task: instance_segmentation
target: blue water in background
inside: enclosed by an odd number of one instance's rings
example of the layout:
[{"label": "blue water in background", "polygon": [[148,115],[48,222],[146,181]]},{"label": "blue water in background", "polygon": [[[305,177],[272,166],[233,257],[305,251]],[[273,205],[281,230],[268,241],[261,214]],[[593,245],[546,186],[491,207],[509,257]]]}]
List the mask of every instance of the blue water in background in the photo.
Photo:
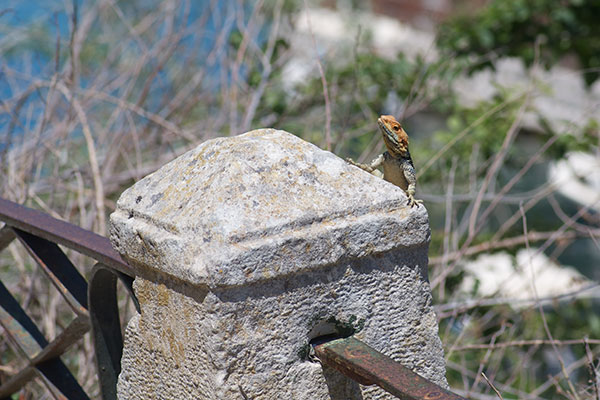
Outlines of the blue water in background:
[{"label": "blue water in background", "polygon": [[[56,13],[59,18],[68,18],[64,8],[65,4],[63,1],[55,0],[38,1],[16,0],[2,0],[0,3],[0,11],[3,12],[2,19],[2,24],[17,27],[26,25],[36,20],[44,20]],[[64,33],[69,32],[66,29]]]},{"label": "blue water in background", "polygon": [[[0,0],[0,102],[9,99],[13,99],[25,90],[32,83],[31,79],[12,78],[9,83],[3,67],[23,73],[30,77],[49,81],[56,72],[55,58],[57,38],[60,38],[61,57],[58,72],[62,72],[68,59],[68,51],[72,21],[73,2],[56,0],[38,1]],[[175,61],[190,68],[206,64],[206,55],[212,48],[216,38],[228,18],[235,13],[238,2],[213,2],[210,15],[201,33],[193,30],[180,40],[179,48],[172,56]],[[15,137],[29,130],[43,114],[44,102],[43,90],[32,95],[24,102],[22,110],[28,109],[29,115],[27,119],[22,111],[15,117],[6,112],[0,113],[0,151],[6,148],[8,134],[2,134],[10,130],[10,136]],[[176,30],[188,27],[202,17],[211,5],[211,0],[191,1],[181,3],[182,7],[176,18]],[[167,72],[164,68],[158,75],[152,85],[152,92],[143,106],[156,113],[160,101],[161,85],[168,85]],[[116,2],[121,8],[134,7],[140,11],[138,15],[143,15],[144,10],[151,10],[161,3],[156,0],[141,0]],[[78,20],[80,24],[91,1],[81,0],[76,2]],[[82,75],[78,85],[83,88],[89,87],[95,77]],[[206,79],[205,90],[218,90],[218,79]],[[186,48],[198,50],[199,59],[185,60]],[[214,76],[220,72],[221,65],[217,63],[208,67],[207,77]],[[130,38],[126,38],[131,44],[130,49],[134,57],[140,47]],[[189,13],[185,15],[185,6],[189,7]],[[231,29],[235,29],[235,23],[230,23]],[[105,12],[113,12],[108,6]],[[109,48],[111,43],[102,44]],[[114,71],[115,77],[120,71]],[[160,32],[156,40],[160,40]]]},{"label": "blue water in background", "polygon": [[[68,17],[64,9],[64,3],[57,0],[35,1],[0,0],[0,42],[4,45],[1,49],[0,60],[2,64],[0,71],[0,102],[17,95],[13,91],[24,90],[26,86],[17,84],[16,88],[9,83],[4,70],[4,66],[17,71],[22,71],[33,76],[40,76],[49,60],[47,56],[39,53],[22,54],[19,49],[12,45],[12,37],[15,41],[26,35],[26,31],[36,24],[56,34],[58,28],[61,36],[66,37],[69,31]],[[14,126],[12,128],[13,134],[17,135],[23,132],[26,121],[22,118],[18,121],[12,121]],[[0,131],[4,131],[12,120],[7,113],[0,113]],[[41,110],[35,109],[33,113],[33,120],[41,115]],[[0,136],[0,151],[6,147],[2,136]],[[22,106],[27,107],[29,100]]]},{"label": "blue water in background", "polygon": [[[56,0],[39,1],[0,0],[0,24],[2,28],[1,36],[12,36],[16,39],[25,35],[28,30],[35,26],[45,30],[50,34],[56,37],[59,32],[62,42],[69,37],[69,23],[70,17],[64,7],[64,2]],[[21,52],[13,47],[6,51],[6,47],[2,49],[2,62],[13,68],[18,70],[27,68],[28,72],[33,75],[40,74],[50,59],[39,52],[32,55],[26,66]],[[0,76],[0,85],[5,86],[6,82]],[[6,37],[0,39],[5,42]],[[6,94],[2,89],[1,94]]]}]

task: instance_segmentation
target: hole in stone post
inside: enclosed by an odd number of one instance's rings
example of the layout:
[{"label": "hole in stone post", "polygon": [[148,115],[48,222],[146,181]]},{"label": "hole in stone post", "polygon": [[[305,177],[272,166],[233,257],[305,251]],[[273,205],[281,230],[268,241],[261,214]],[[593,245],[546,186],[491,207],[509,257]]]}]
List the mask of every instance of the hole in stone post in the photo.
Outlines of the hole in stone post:
[{"label": "hole in stone post", "polygon": [[347,321],[341,321],[334,317],[331,317],[320,319],[316,322],[307,335],[307,341],[298,351],[299,358],[306,360],[311,360],[313,352],[312,347],[336,339],[346,338],[349,337],[363,329],[365,321],[364,319],[359,319],[355,316],[351,316]]},{"label": "hole in stone post", "polygon": [[323,320],[318,321],[308,334],[309,343],[314,345],[313,341],[317,339],[326,337],[332,340],[338,338],[348,337],[353,333],[348,330],[340,329],[341,324],[334,317],[330,317],[329,319]]},{"label": "hole in stone post", "polygon": [[302,359],[311,359],[312,347],[332,340],[349,337],[363,329],[364,323],[364,319],[358,320],[355,316],[351,316],[347,322],[341,321],[334,317],[330,317],[325,319],[320,319],[311,329],[307,336],[308,342],[298,353],[299,357]]},{"label": "hole in stone post", "polygon": [[346,338],[363,329],[365,320],[363,319],[358,320],[355,316],[351,316],[347,321],[341,321],[334,317],[319,320],[313,327],[308,334],[308,338],[310,343],[315,339],[324,337],[339,338]]}]

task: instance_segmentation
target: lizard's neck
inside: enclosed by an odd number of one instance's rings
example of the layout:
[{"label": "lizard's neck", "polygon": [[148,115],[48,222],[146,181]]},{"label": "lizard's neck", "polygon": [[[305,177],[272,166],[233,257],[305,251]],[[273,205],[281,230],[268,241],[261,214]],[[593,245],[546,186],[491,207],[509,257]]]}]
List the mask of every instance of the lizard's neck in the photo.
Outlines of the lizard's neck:
[{"label": "lizard's neck", "polygon": [[386,147],[387,151],[391,157],[396,158],[405,158],[409,157],[408,145],[407,141],[399,141],[395,143],[389,143],[384,133],[384,140]]},{"label": "lizard's neck", "polygon": [[386,126],[383,123],[380,128],[386,148],[388,152],[392,157],[397,158],[406,158],[408,155],[408,137],[402,128],[398,133],[394,132]]}]

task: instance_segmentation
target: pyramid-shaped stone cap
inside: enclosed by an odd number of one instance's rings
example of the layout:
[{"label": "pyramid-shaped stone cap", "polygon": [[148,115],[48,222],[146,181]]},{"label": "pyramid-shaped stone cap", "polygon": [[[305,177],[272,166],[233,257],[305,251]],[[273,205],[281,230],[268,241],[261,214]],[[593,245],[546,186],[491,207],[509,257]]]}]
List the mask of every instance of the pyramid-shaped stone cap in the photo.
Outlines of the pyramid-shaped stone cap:
[{"label": "pyramid-shaped stone cap", "polygon": [[406,195],[400,188],[350,165],[338,157],[284,131],[271,129],[260,129],[234,137],[212,139],[184,154],[138,182],[122,194],[112,215],[110,236],[114,247],[139,273],[164,274],[196,286],[232,286],[296,273],[333,264],[341,260],[382,253],[398,247],[424,246],[429,240],[428,218],[424,206],[408,208]]}]

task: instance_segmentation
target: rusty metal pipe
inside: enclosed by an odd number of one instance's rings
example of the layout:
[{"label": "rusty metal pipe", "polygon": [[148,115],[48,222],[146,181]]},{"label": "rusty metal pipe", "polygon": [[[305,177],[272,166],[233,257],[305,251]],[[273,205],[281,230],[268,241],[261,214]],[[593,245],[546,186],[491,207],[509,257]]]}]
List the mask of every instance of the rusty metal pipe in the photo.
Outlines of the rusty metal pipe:
[{"label": "rusty metal pipe", "polygon": [[381,353],[354,337],[337,339],[314,345],[315,353],[322,363],[337,370],[343,374],[362,384],[368,385],[375,384],[401,399],[408,400],[463,400],[465,399],[451,392],[420,376],[389,357]]}]

